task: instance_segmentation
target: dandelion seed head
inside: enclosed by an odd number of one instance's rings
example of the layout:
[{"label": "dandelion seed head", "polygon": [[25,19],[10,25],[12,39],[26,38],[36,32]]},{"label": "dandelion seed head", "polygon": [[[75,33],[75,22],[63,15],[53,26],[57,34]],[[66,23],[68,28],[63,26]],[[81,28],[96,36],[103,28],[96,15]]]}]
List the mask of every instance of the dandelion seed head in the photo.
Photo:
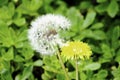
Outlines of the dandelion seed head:
[{"label": "dandelion seed head", "polygon": [[57,50],[56,46],[59,45],[61,46],[63,43],[64,39],[61,39],[58,33],[60,30],[64,30],[69,29],[70,25],[70,21],[64,17],[60,15],[46,14],[48,15],[44,15],[40,17],[39,17],[36,19],[31,23],[31,27],[28,31],[28,38],[33,48],[33,49],[42,54],[52,54],[56,52]]},{"label": "dandelion seed head", "polygon": [[37,26],[41,27],[41,31],[42,29],[49,30],[49,28],[54,28],[55,30],[64,29],[62,30],[67,29],[71,26],[71,25],[69,20],[63,16],[62,15],[58,15],[49,14],[45,15],[39,17],[34,21],[33,21],[31,25],[33,26]]}]

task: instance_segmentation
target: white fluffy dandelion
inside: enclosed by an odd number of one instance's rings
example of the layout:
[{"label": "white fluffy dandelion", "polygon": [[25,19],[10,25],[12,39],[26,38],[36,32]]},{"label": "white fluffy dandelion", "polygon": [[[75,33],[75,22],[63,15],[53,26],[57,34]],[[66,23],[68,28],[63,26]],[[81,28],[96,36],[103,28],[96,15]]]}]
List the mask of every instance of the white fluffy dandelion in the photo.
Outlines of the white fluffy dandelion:
[{"label": "white fluffy dandelion", "polygon": [[70,21],[64,17],[60,15],[47,14],[37,18],[36,20],[31,23],[31,27],[28,31],[28,37],[31,44],[33,48],[33,49],[42,54],[52,54],[56,52],[57,50],[57,45],[61,45],[63,43],[63,39],[61,39],[58,33],[60,30],[64,30],[69,29],[70,25]]}]

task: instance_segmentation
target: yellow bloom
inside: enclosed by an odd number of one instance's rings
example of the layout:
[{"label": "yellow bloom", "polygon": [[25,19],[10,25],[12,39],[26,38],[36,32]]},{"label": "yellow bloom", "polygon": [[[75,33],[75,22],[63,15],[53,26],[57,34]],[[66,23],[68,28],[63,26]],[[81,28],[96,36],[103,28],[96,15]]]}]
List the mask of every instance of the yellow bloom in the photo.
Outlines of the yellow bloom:
[{"label": "yellow bloom", "polygon": [[89,57],[90,57],[92,53],[91,48],[87,45],[89,44],[78,41],[71,41],[73,42],[68,42],[65,44],[66,45],[62,47],[61,50],[62,51],[61,54],[62,55],[65,57],[67,58],[65,59],[80,59],[84,60],[85,59],[89,59]]}]

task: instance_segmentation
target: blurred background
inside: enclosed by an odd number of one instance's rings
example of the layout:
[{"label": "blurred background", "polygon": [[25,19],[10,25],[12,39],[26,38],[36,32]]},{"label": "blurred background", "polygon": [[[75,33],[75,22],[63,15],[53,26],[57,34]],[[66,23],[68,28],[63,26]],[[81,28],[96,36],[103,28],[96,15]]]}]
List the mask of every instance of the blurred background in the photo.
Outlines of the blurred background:
[{"label": "blurred background", "polygon": [[[50,13],[55,14],[59,14],[67,17],[72,23],[71,29],[69,31],[61,32],[61,36],[65,38],[67,39],[65,40],[80,40],[84,42],[86,42],[91,46],[93,54],[92,55],[90,59],[85,61],[79,61],[79,76],[80,80],[120,80],[120,0],[0,0],[0,80],[65,80],[65,77],[58,60],[55,55],[53,56],[43,56],[33,50],[29,44],[27,37],[27,31],[30,27],[31,21],[32,21],[37,17],[46,14]],[[63,59],[65,66],[69,73],[70,78],[71,80],[75,80],[75,65],[73,61],[67,61]]]}]

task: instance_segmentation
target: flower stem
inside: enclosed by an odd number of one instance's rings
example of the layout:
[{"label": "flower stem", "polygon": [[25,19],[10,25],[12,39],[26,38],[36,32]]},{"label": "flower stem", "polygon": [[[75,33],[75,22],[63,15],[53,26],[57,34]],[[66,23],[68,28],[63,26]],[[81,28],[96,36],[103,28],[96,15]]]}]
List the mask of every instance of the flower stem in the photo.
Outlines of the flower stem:
[{"label": "flower stem", "polygon": [[60,62],[65,74],[66,78],[66,80],[70,80],[68,74],[66,70],[63,62],[60,54],[59,53],[58,51],[57,54]]},{"label": "flower stem", "polygon": [[78,65],[77,58],[75,64],[76,62],[76,80],[79,80],[78,75]]}]

